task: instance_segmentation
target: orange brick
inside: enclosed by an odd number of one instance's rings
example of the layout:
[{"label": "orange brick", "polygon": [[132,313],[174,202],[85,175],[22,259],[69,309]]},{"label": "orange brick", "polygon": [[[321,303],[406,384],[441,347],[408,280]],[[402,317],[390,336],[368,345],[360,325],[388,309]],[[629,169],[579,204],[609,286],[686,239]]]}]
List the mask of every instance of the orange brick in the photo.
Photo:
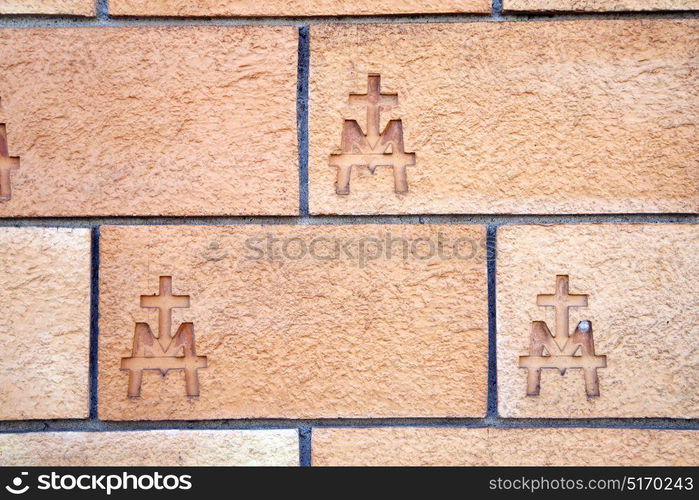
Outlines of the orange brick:
[{"label": "orange brick", "polygon": [[[487,357],[487,292],[483,226],[327,226],[158,227],[104,226],[101,231],[99,383],[99,415],[105,420],[169,419],[484,416],[486,407]],[[196,350],[188,362],[192,376],[187,384],[183,360],[178,361],[149,334],[158,335],[160,327],[188,347],[188,334],[194,332]],[[165,295],[171,287],[172,322],[158,316],[155,302],[153,294]],[[153,368],[174,367],[164,378]]]},{"label": "orange brick", "polygon": [[0,324],[0,420],[83,418],[88,417],[88,394],[90,302],[90,231],[86,229],[25,228],[7,228],[0,228],[0,303],[2,307]]},{"label": "orange brick", "polygon": [[297,214],[298,210],[298,180],[296,132],[297,28],[289,27],[180,27],[152,28],[0,29],[0,58],[12,65],[0,73],[0,123],[5,125],[9,155],[19,159],[19,168],[10,171],[11,200],[0,202],[0,217],[28,216]]},{"label": "orange brick", "polygon": [[255,466],[299,466],[298,432],[293,430],[168,430],[164,431],[93,432],[48,432],[13,434],[0,434],[0,466]]},{"label": "orange brick", "polygon": [[[699,208],[699,167],[696,141],[699,119],[696,48],[699,37],[697,20],[583,20],[560,22],[358,25],[312,26],[311,31],[310,129],[310,208],[312,213],[362,214],[395,213],[570,213],[697,212]],[[379,75],[384,104],[379,117],[360,97],[366,93],[370,75]],[[355,162],[348,194],[338,194],[338,173]],[[407,192],[395,185],[393,165],[407,165]],[[405,155],[380,155],[389,145],[398,152],[401,126]],[[378,135],[390,124],[393,135]],[[365,134],[377,137],[362,144]],[[372,176],[366,165],[378,166]],[[382,147],[371,145],[382,136]],[[345,152],[340,146],[345,135]]]},{"label": "orange brick", "polygon": [[693,0],[503,0],[503,7],[505,11],[593,11],[639,11],[672,10],[692,10],[699,9],[699,0]]},{"label": "orange brick", "polygon": [[518,429],[488,428],[405,428],[332,429],[313,429],[312,464],[320,466],[573,466],[693,466],[699,461],[699,431],[581,428],[538,428]]},{"label": "orange brick", "polygon": [[3,0],[0,4],[0,14],[66,14],[80,16],[95,16],[96,12],[95,8],[96,4],[95,0]]},{"label": "orange brick", "polygon": [[[499,413],[505,417],[659,417],[698,418],[699,410],[696,382],[699,376],[699,351],[695,348],[699,329],[699,296],[696,292],[696,279],[699,274],[699,224],[572,224],[545,226],[510,226],[499,228],[497,238],[497,336]],[[547,334],[549,342],[544,354],[558,357],[551,359],[529,349],[533,336],[543,341],[541,320],[545,322],[558,347]],[[542,365],[539,394],[535,395],[536,371],[531,363]],[[586,346],[590,335],[594,344],[595,358]],[[560,317],[552,305],[565,303],[570,306],[559,306]],[[570,358],[572,350],[584,357]],[[561,287],[567,281],[568,293]],[[559,297],[540,297],[555,294]]]},{"label": "orange brick", "polygon": [[252,0],[200,0],[196,1],[186,0],[110,0],[110,13],[117,16],[128,15],[161,16],[322,16],[425,13],[491,13],[491,0],[394,0],[378,2],[370,0],[287,0],[270,0],[263,2]]}]

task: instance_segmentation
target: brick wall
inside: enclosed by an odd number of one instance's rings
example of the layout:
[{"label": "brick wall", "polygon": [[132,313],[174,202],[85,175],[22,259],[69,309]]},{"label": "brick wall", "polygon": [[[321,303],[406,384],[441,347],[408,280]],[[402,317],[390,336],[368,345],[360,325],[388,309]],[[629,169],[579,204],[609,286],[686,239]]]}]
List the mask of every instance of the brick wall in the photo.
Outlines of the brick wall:
[{"label": "brick wall", "polygon": [[0,465],[423,465],[698,465],[699,292],[699,167],[698,2],[694,0],[440,0],[345,1],[11,0],[0,2],[0,351]]}]

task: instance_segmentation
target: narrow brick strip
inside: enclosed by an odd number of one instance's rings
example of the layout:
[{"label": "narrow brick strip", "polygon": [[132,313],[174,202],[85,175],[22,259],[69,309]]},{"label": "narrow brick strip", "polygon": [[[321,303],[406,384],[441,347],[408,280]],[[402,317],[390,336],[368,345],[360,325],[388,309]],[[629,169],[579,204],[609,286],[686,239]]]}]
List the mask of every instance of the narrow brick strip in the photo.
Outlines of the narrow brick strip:
[{"label": "narrow brick strip", "polygon": [[313,429],[313,466],[457,466],[646,466],[659,465],[694,466],[699,459],[699,431],[574,428],[539,428],[517,429],[487,428],[469,429],[447,428],[404,428],[326,429]]},{"label": "narrow brick strip", "polygon": [[96,4],[95,0],[3,0],[0,4],[0,14],[49,14],[47,15],[62,14],[90,17],[94,17],[96,13]]},{"label": "narrow brick strip", "polygon": [[110,0],[110,14],[117,16],[244,16],[333,16],[356,15],[379,15],[457,13],[474,13],[485,14],[491,12],[491,0],[391,0],[378,2],[370,0],[268,0],[263,2],[255,0]]},{"label": "narrow brick strip", "polygon": [[99,432],[52,432],[9,434],[0,434],[0,465],[5,466],[295,466],[299,465],[298,444],[298,431],[292,430],[190,430]]},{"label": "narrow brick strip", "polygon": [[542,11],[593,12],[618,11],[666,11],[699,10],[699,0],[693,0],[503,0],[503,7],[505,11],[527,11],[531,12]]}]

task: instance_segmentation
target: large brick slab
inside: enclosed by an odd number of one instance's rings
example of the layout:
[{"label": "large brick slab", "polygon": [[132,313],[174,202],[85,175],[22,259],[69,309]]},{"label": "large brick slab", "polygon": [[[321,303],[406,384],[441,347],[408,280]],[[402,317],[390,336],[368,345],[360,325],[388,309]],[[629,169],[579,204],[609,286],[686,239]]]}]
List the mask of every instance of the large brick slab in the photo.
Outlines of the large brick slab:
[{"label": "large brick slab", "polygon": [[[695,418],[699,417],[699,395],[696,384],[699,374],[699,353],[695,347],[699,331],[699,298],[695,280],[699,273],[699,226],[687,224],[582,224],[545,226],[513,226],[499,228],[497,238],[497,336],[499,413],[505,417],[662,417]],[[555,316],[552,297],[537,297],[556,292],[559,276],[567,276],[570,295],[587,295],[587,307],[583,297],[569,297],[568,339],[570,346],[576,346],[578,355],[585,352],[583,331],[591,329],[583,322],[590,321],[596,355],[607,358],[571,358],[565,350],[562,358],[538,360],[530,355],[531,332],[542,332],[534,321],[544,321],[560,346],[565,343],[566,327]],[[539,395],[529,395],[527,362],[545,362],[541,375]],[[588,390],[581,364],[598,363],[607,366],[596,369],[599,396]],[[543,354],[559,355],[556,345],[550,344]],[[570,369],[562,376],[553,366]],[[565,322],[565,307],[561,319]]]},{"label": "large brick slab", "polygon": [[491,13],[491,0],[393,0],[378,2],[367,0],[292,0],[288,1],[276,0],[261,2],[253,0],[110,0],[110,13],[117,16],[130,15],[155,16],[321,16],[432,13]]},{"label": "large brick slab", "polygon": [[67,14],[81,16],[94,16],[96,12],[95,8],[96,4],[95,0],[3,0],[0,4],[0,14]]},{"label": "large brick slab", "polygon": [[71,418],[85,418],[88,414],[88,396],[90,300],[90,231],[85,229],[25,228],[0,228],[0,303],[2,307],[0,324],[0,420]]},{"label": "large brick slab", "polygon": [[0,29],[0,58],[7,63],[0,75],[0,124],[5,124],[9,156],[19,158],[19,167],[10,172],[11,199],[0,202],[0,216],[173,215],[298,214],[298,179],[296,133],[297,29],[292,27],[226,27],[31,29]]},{"label": "large brick slab", "polygon": [[672,10],[690,10],[699,9],[699,1],[695,0],[503,0],[503,8],[507,11],[578,11],[582,12],[589,11],[639,11]]},{"label": "large brick slab", "polygon": [[[487,360],[487,292],[484,242],[485,228],[481,226],[317,226],[159,227],[103,227],[101,233],[99,383],[99,416],[107,420],[166,419],[484,416],[486,404]],[[177,361],[148,334],[157,335],[162,322],[164,331],[179,332],[183,344],[193,328],[196,350],[187,363],[198,366],[198,381],[186,382],[183,369],[174,369],[161,376],[159,370],[145,370],[139,390],[137,367],[183,366],[184,360]],[[165,293],[171,287],[173,309],[171,327],[159,319],[157,310],[139,307],[156,305],[152,296],[162,288]],[[157,355],[166,359],[132,359],[134,346],[138,356]]]},{"label": "large brick slab", "polygon": [[526,429],[464,428],[393,428],[335,429],[313,429],[312,464],[320,466],[454,466],[461,465],[482,466],[695,466],[699,458],[699,431],[580,428],[530,428]]},{"label": "large brick slab", "polygon": [[[561,22],[427,24],[312,26],[311,33],[310,128],[310,208],[313,213],[363,214],[388,213],[562,213],[697,212],[699,208],[699,169],[696,139],[699,120],[699,86],[696,79],[699,24],[696,20],[582,20]],[[364,102],[370,75],[379,75],[383,106],[379,118]],[[379,164],[372,176],[367,166],[354,166],[348,194],[338,194],[336,185],[338,164]],[[393,168],[381,165],[407,165],[407,191],[394,183]],[[377,134],[390,124],[394,136],[384,135],[380,147],[373,146],[378,137],[361,144],[365,134]],[[380,156],[391,144],[396,154],[402,126],[404,155]],[[345,154],[340,144],[345,126]]]},{"label": "large brick slab", "polygon": [[299,465],[298,432],[293,430],[180,430],[112,432],[50,432],[14,434],[0,434],[0,466],[295,466]]}]

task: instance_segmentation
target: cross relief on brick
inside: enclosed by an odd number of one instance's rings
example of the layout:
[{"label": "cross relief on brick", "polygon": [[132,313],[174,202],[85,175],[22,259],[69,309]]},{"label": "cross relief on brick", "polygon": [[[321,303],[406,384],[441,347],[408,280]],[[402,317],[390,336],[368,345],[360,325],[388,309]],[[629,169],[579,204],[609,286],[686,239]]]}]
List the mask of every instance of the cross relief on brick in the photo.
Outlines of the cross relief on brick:
[{"label": "cross relief on brick", "polygon": [[170,370],[184,370],[186,391],[187,396],[195,397],[200,395],[198,370],[207,367],[207,356],[196,356],[194,329],[193,323],[181,323],[173,337],[172,332],[172,312],[174,308],[190,308],[190,297],[186,295],[172,295],[172,276],[161,276],[159,282],[159,293],[155,295],[144,295],[140,297],[141,308],[158,309],[158,336],[154,335],[148,323],[136,323],[131,357],[122,358],[121,370],[129,371],[128,397],[140,397],[143,371],[148,370],[159,371],[164,378]]},{"label": "cross relief on brick", "polygon": [[11,175],[12,171],[17,170],[20,166],[20,157],[9,156],[9,150],[7,136],[6,125],[0,122],[0,201],[7,201],[11,199]]},{"label": "cross relief on brick", "polygon": [[555,336],[544,321],[532,321],[531,328],[529,355],[519,357],[519,367],[528,369],[527,388],[527,396],[536,396],[540,395],[541,369],[557,369],[562,376],[569,369],[583,369],[587,397],[596,397],[600,395],[597,369],[607,367],[607,356],[596,355],[595,351],[592,324],[589,320],[580,321],[572,335],[570,333],[569,317],[570,309],[576,307],[588,307],[588,295],[569,294],[569,276],[559,274],[556,278],[556,292],[552,294],[541,294],[537,296],[537,305],[543,307],[553,307],[555,311]]},{"label": "cross relief on brick", "polygon": [[349,104],[366,106],[366,134],[356,120],[345,120],[343,127],[340,153],[331,154],[329,164],[337,169],[336,191],[337,195],[348,195],[350,191],[350,179],[353,166],[366,166],[373,175],[378,166],[389,166],[393,168],[395,194],[403,194],[408,192],[408,184],[406,167],[416,165],[416,153],[405,153],[402,120],[390,120],[382,132],[380,133],[381,111],[398,105],[398,95],[381,93],[381,76],[377,74],[368,74],[367,94],[349,94]]}]

